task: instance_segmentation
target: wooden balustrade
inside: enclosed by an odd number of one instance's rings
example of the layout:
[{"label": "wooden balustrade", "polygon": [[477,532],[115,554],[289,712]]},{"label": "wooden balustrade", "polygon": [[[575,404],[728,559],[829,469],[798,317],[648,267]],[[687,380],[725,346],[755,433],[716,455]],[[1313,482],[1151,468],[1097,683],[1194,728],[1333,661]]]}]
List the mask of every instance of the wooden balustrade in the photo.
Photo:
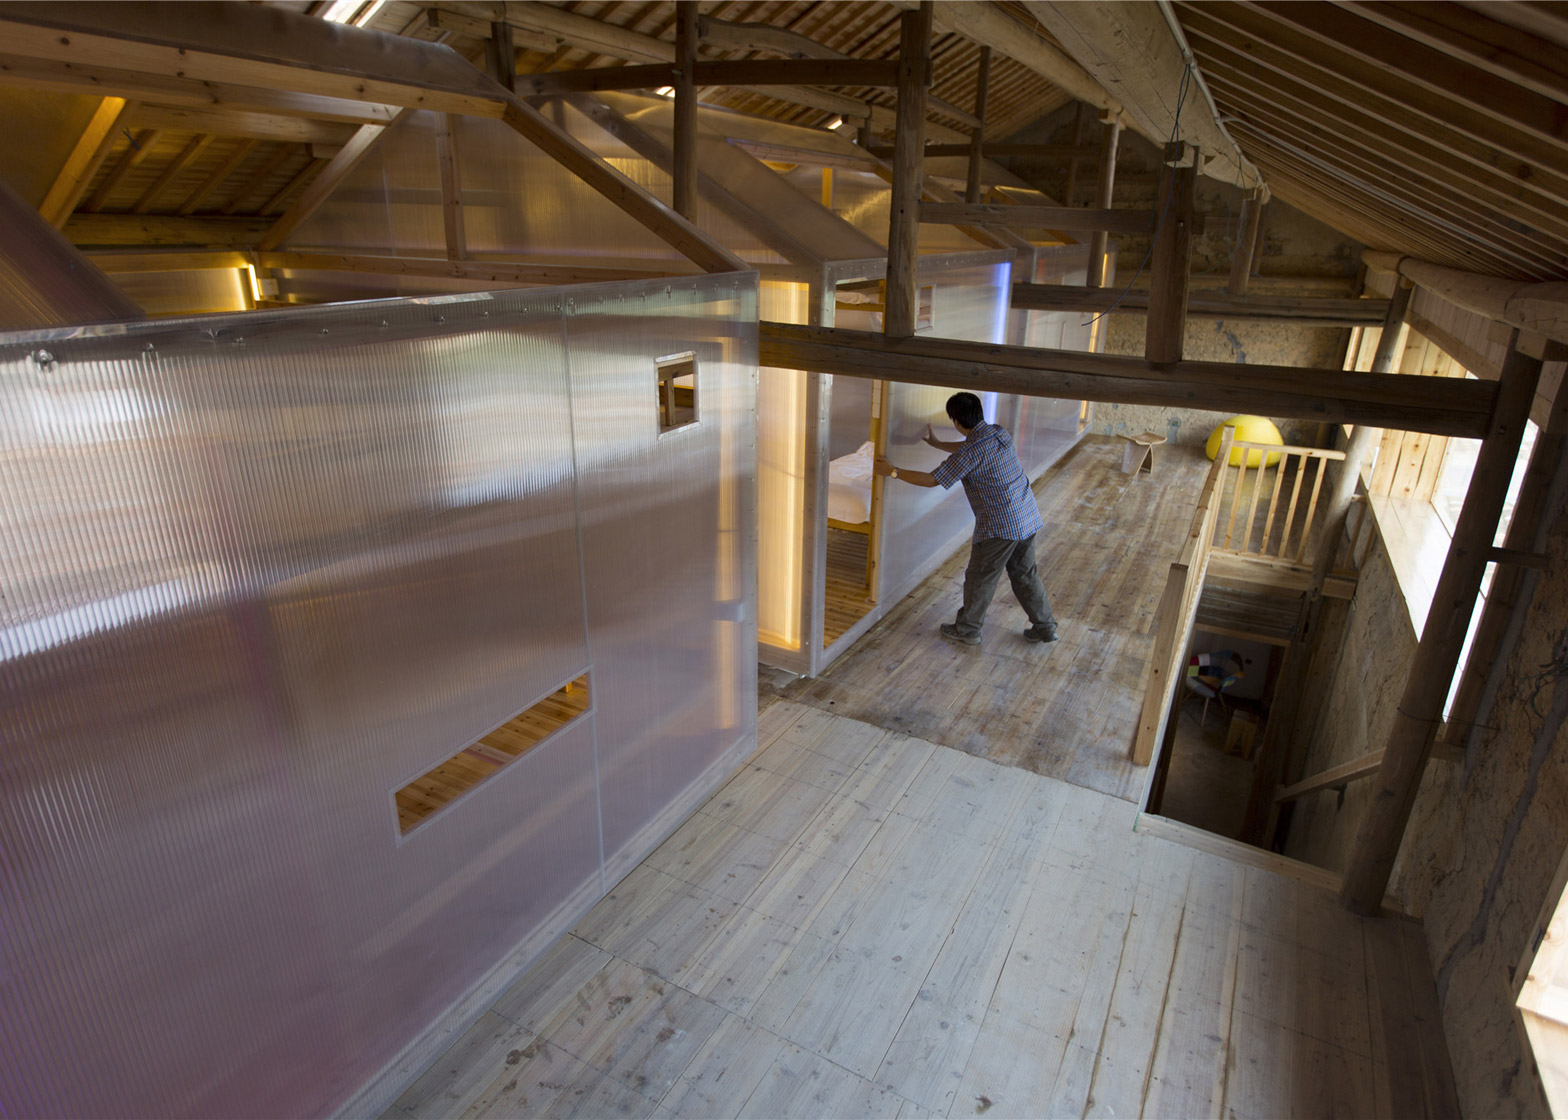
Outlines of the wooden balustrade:
[{"label": "wooden balustrade", "polygon": [[[1216,456],[1216,464],[1224,464],[1221,491],[1230,494],[1222,541],[1217,534],[1212,546],[1218,552],[1301,565],[1308,562],[1306,554],[1328,463],[1346,458],[1341,451],[1234,441],[1233,449],[1260,452],[1256,466],[1249,466],[1250,454],[1242,456],[1240,464],[1229,466],[1227,455]],[[1258,522],[1261,501],[1265,490],[1269,495],[1261,529]],[[1269,456],[1278,455],[1278,460],[1269,466]],[[1287,477],[1291,480],[1286,498]]]}]

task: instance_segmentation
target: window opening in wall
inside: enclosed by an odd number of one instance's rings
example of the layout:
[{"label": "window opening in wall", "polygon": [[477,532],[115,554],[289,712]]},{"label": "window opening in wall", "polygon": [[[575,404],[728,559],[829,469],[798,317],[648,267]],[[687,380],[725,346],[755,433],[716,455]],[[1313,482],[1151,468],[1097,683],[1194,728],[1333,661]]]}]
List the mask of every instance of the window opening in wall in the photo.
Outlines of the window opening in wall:
[{"label": "window opening in wall", "polygon": [[589,676],[585,674],[568,683],[395,792],[394,798],[400,835],[406,835],[427,819],[499,773],[503,768],[583,715],[590,706]]},{"label": "window opening in wall", "polygon": [[928,284],[917,287],[917,306],[915,328],[916,333],[930,331],[934,328],[934,284]]},{"label": "window opening in wall", "polygon": [[[1568,1109],[1568,912],[1565,908],[1565,899],[1559,892],[1554,911],[1541,917],[1534,945],[1526,953],[1528,968],[1523,977],[1516,977],[1517,1002],[1542,1086],[1554,1116],[1563,1116]],[[1554,884],[1560,892],[1564,877],[1564,868],[1560,865]]]},{"label": "window opening in wall", "polygon": [[657,369],[657,404],[660,433],[695,423],[698,419],[696,362],[694,353],[658,361]]}]

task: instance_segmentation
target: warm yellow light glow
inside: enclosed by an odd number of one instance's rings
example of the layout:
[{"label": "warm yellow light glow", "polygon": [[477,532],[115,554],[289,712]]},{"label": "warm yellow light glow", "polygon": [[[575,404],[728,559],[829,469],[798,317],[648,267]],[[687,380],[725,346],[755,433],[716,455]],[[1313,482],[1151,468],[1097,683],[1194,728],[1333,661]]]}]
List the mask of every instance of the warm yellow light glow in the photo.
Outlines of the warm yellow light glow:
[{"label": "warm yellow light glow", "polygon": [[[804,447],[806,375],[803,371],[765,367],[759,371],[758,402],[758,638],[771,645],[790,650],[802,648],[802,562],[804,538],[805,451]],[[807,284],[767,281],[760,286],[760,318],[797,324],[807,322],[809,291]]]},{"label": "warm yellow light glow", "polygon": [[254,265],[247,263],[244,270],[249,279],[249,290],[253,306],[260,303],[263,297],[260,289],[258,276]]}]

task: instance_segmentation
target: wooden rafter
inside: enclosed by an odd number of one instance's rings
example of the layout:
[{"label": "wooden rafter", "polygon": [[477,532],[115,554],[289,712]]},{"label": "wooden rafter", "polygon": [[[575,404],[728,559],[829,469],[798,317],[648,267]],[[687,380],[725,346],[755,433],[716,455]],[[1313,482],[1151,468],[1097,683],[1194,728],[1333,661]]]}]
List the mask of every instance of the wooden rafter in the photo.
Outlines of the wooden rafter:
[{"label": "wooden rafter", "polygon": [[40,207],[40,212],[46,222],[58,230],[75,209],[80,198],[111,149],[119,120],[130,104],[118,98],[106,97],[100,103],[48,191]]},{"label": "wooden rafter", "polygon": [[255,149],[261,141],[248,139],[237,142],[225,158],[175,211],[178,216],[188,216],[200,209],[207,198],[223,184]]}]

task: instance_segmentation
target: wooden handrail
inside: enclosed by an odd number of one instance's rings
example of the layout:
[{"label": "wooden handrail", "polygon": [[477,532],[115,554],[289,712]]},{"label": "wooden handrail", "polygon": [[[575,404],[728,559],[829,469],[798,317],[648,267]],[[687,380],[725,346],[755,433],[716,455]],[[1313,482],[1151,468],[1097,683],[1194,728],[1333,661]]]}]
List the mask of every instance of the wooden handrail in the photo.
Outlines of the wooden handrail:
[{"label": "wooden handrail", "polygon": [[1171,565],[1156,617],[1156,637],[1148,667],[1143,704],[1130,756],[1136,765],[1148,765],[1153,759],[1156,745],[1162,740],[1170,715],[1170,704],[1200,597],[1217,524],[1221,482],[1234,432],[1228,428],[1222,438],[1221,448],[1205,482],[1186,541],[1176,562]]}]

